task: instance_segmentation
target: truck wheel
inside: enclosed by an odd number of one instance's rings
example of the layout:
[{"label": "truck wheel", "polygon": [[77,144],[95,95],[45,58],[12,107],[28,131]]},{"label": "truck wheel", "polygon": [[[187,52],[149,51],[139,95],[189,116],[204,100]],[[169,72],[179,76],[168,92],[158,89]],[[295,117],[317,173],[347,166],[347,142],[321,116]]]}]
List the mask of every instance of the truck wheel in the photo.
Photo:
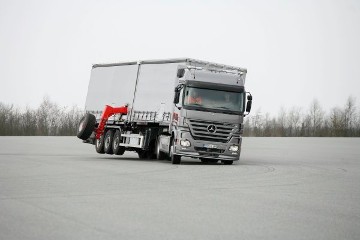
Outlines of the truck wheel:
[{"label": "truck wheel", "polygon": [[232,165],[233,163],[233,161],[231,160],[222,160],[221,162],[225,165]]},{"label": "truck wheel", "polygon": [[148,151],[144,150],[140,150],[137,152],[140,159],[147,159],[148,157]]},{"label": "truck wheel", "polygon": [[77,136],[79,138],[83,140],[87,140],[90,136],[94,130],[96,121],[96,117],[93,115],[89,113],[87,113],[81,118],[78,129]]},{"label": "truck wheel", "polygon": [[105,153],[104,150],[104,135],[101,135],[100,139],[96,139],[95,142],[95,148],[97,153],[103,154]]},{"label": "truck wheel", "polygon": [[156,140],[154,139],[152,140],[151,141],[149,145],[149,149],[147,150],[148,154],[147,158],[150,159],[156,159],[157,157],[155,151],[156,144]]},{"label": "truck wheel", "polygon": [[158,138],[156,142],[156,157],[158,160],[162,160],[165,159],[166,155],[164,152],[160,151],[160,138]]},{"label": "truck wheel", "polygon": [[119,146],[121,137],[121,134],[119,130],[116,130],[114,135],[113,138],[112,150],[115,155],[123,155],[125,151],[125,147],[121,146]]},{"label": "truck wheel", "polygon": [[111,129],[107,130],[104,138],[104,152],[108,154],[113,154],[112,148],[113,138],[114,135],[113,130],[109,130]]},{"label": "truck wheel", "polygon": [[172,142],[172,144],[170,148],[170,157],[172,164],[180,164],[181,160],[181,156],[179,155],[174,154],[175,143],[175,139],[173,139]]}]

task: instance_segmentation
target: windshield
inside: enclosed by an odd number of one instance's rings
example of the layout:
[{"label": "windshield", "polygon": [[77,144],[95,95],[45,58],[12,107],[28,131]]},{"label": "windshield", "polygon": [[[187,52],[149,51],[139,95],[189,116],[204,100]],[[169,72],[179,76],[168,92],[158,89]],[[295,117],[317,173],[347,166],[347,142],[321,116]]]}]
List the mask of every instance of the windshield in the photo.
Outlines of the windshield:
[{"label": "windshield", "polygon": [[244,92],[234,92],[218,90],[193,87],[186,87],[184,95],[184,106],[196,109],[204,109],[213,110],[221,112],[237,112],[235,113],[243,112],[244,104],[243,105]]}]

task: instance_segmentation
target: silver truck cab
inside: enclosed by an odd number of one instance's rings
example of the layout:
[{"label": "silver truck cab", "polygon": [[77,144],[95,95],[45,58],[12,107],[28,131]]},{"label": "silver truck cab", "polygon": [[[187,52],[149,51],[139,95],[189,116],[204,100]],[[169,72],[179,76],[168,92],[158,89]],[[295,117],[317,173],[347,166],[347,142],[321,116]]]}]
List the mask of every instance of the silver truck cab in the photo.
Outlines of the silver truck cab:
[{"label": "silver truck cab", "polygon": [[[175,89],[175,93],[173,110],[171,122],[169,129],[171,136],[164,136],[160,145],[161,151],[168,151],[172,161],[176,163],[180,162],[181,156],[198,158],[205,162],[216,161],[220,160],[224,163],[230,164],[234,161],[239,160],[241,149],[243,126],[243,120],[245,112],[246,93],[244,88],[245,76],[245,72],[213,70],[202,68],[179,68],[177,77],[177,85]],[[251,105],[251,99],[247,107],[249,112]]]}]

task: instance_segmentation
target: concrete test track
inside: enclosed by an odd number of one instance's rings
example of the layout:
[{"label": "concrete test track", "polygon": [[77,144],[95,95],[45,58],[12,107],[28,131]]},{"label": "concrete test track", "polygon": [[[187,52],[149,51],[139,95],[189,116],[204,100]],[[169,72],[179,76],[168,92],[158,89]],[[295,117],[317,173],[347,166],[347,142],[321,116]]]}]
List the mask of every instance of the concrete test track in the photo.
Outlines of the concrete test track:
[{"label": "concrete test track", "polygon": [[100,155],[95,152],[94,146],[83,143],[75,137],[0,137],[0,239],[8,240],[13,239],[142,239],[259,239],[360,239],[360,139],[354,138],[244,138],[241,159],[233,165],[203,164],[198,160],[184,158],[181,165],[172,165],[169,161],[139,160],[135,153],[126,153],[122,156]]}]

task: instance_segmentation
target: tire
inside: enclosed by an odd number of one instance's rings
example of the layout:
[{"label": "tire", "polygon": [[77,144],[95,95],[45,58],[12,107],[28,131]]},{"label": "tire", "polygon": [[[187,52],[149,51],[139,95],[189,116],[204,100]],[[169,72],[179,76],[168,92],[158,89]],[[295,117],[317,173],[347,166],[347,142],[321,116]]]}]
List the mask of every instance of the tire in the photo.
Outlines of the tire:
[{"label": "tire", "polygon": [[149,159],[156,159],[156,157],[157,157],[155,153],[156,141],[154,138],[153,141],[152,139],[149,145],[149,149],[148,147],[147,154],[148,154],[147,157]]},{"label": "tire", "polygon": [[79,138],[83,140],[87,140],[91,135],[95,128],[96,118],[95,116],[89,113],[87,113],[81,118],[78,129],[77,136]]},{"label": "tire", "polygon": [[222,160],[221,162],[225,165],[232,165],[233,163],[233,161],[231,160]]},{"label": "tire", "polygon": [[114,132],[114,131],[109,129],[109,130],[106,131],[104,139],[104,152],[107,154],[113,154],[112,147]]},{"label": "tire", "polygon": [[170,157],[172,164],[180,164],[181,162],[181,156],[179,155],[174,154],[175,142],[175,138],[174,140],[173,138],[172,143],[170,147]]},{"label": "tire", "polygon": [[160,138],[158,138],[156,142],[156,159],[161,160],[165,159],[166,158],[166,154],[164,152],[160,151]]},{"label": "tire", "polygon": [[121,137],[121,134],[119,130],[116,130],[114,135],[113,138],[112,150],[115,155],[123,155],[125,151],[125,147],[121,146],[119,146]]},{"label": "tire", "polygon": [[104,135],[101,135],[100,139],[96,139],[95,142],[95,146],[96,152],[100,154],[104,154],[105,153],[104,150]]},{"label": "tire", "polygon": [[137,152],[140,159],[148,159],[148,151],[142,150],[140,150]]},{"label": "tire", "polygon": [[146,150],[141,149],[137,151],[138,155],[140,159],[146,159],[150,160],[152,159],[156,159],[155,149],[156,141],[154,140],[152,140],[149,145],[148,149]]}]

